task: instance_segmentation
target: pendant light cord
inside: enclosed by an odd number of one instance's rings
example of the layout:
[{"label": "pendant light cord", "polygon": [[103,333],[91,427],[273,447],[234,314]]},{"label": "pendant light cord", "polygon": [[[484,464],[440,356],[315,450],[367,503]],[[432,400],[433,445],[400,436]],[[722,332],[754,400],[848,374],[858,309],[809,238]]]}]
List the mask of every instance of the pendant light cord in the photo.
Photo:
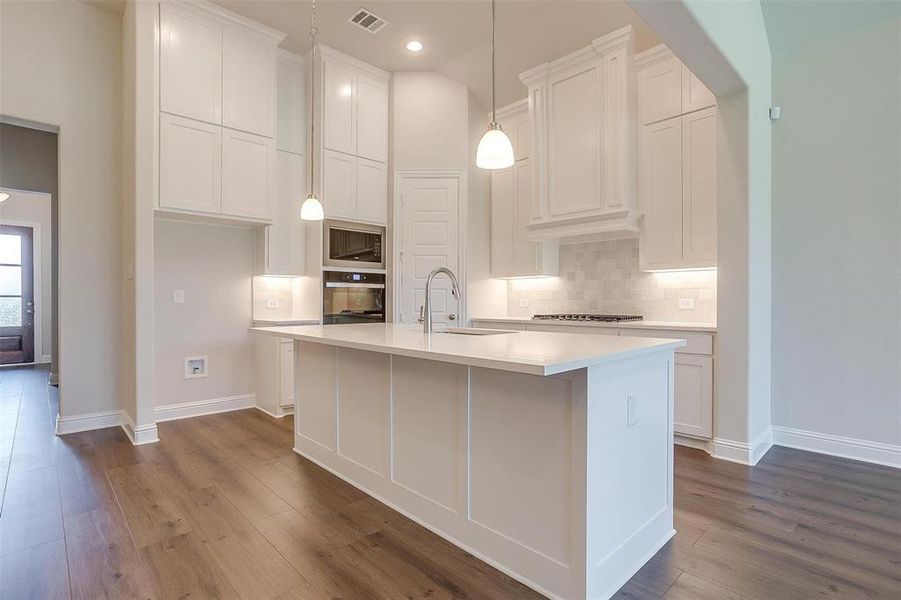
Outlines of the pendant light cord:
[{"label": "pendant light cord", "polygon": [[491,66],[492,88],[492,125],[496,125],[496,87],[495,64],[495,0],[491,0]]},{"label": "pendant light cord", "polygon": [[311,58],[310,64],[311,72],[310,88],[311,94],[310,129],[311,133],[310,144],[310,195],[314,194],[314,164],[315,124],[315,76],[316,66],[315,62],[316,40],[319,31],[316,22],[316,0],[312,0],[311,21],[310,33],[312,41]]}]

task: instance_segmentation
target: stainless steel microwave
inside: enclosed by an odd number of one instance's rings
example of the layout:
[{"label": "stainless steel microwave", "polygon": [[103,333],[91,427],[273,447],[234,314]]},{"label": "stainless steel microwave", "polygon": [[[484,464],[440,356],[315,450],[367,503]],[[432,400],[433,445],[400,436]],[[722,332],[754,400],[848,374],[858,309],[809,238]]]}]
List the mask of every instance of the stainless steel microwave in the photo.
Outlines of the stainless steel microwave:
[{"label": "stainless steel microwave", "polygon": [[356,223],[334,220],[325,220],[323,234],[323,263],[325,267],[347,267],[357,269],[386,269],[385,244],[386,228],[381,226]]}]

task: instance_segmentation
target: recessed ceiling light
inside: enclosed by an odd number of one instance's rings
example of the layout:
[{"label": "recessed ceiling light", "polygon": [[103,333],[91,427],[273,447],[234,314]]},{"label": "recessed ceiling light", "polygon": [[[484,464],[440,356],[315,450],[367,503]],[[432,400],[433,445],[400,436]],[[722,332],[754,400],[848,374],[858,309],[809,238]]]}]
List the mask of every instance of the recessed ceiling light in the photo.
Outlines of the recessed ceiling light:
[{"label": "recessed ceiling light", "polygon": [[409,42],[405,45],[407,50],[415,53],[420,52],[423,48],[423,44],[418,41],[414,40]]}]

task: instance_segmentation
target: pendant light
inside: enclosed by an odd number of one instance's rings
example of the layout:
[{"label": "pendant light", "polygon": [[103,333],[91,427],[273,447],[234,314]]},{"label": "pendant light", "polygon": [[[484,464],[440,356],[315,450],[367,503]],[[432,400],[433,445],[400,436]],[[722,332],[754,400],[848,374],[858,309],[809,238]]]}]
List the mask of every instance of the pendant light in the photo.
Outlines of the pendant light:
[{"label": "pendant light", "polygon": [[314,192],[314,163],[315,153],[314,149],[315,139],[315,88],[314,84],[316,67],[315,61],[316,41],[318,30],[316,23],[316,0],[312,0],[311,23],[310,33],[312,42],[311,59],[310,63],[311,73],[310,85],[311,99],[310,121],[311,125],[310,152],[310,172],[309,187],[310,191],[307,197],[302,203],[300,211],[300,219],[307,221],[322,221],[324,217],[324,211],[321,203]]},{"label": "pendant light", "polygon": [[10,198],[10,194],[8,192],[4,191],[0,191],[0,202],[2,202]]},{"label": "pendant light", "polygon": [[502,169],[512,166],[514,162],[514,155],[512,145],[509,138],[503,131],[496,119],[496,88],[495,65],[495,0],[491,0],[491,62],[492,84],[492,120],[488,130],[481,139],[477,148],[476,161],[477,167],[485,169]]}]

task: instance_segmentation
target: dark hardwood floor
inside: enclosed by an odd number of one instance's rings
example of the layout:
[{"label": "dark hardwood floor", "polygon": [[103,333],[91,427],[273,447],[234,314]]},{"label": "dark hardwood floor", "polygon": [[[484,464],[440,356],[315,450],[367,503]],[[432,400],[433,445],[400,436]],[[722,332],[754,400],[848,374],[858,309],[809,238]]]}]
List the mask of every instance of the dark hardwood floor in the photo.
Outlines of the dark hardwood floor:
[{"label": "dark hardwood floor", "polygon": [[[161,444],[133,447],[119,428],[54,437],[51,415],[56,413],[54,394],[48,394],[46,370],[0,369],[0,597],[4,600],[67,598],[499,598],[537,598],[533,592],[292,453],[292,419],[274,420],[254,409],[160,424]],[[692,599],[901,598],[901,471],[775,447],[756,469],[714,460],[700,452],[679,448],[676,460],[676,537],[617,594],[620,599]]]}]

